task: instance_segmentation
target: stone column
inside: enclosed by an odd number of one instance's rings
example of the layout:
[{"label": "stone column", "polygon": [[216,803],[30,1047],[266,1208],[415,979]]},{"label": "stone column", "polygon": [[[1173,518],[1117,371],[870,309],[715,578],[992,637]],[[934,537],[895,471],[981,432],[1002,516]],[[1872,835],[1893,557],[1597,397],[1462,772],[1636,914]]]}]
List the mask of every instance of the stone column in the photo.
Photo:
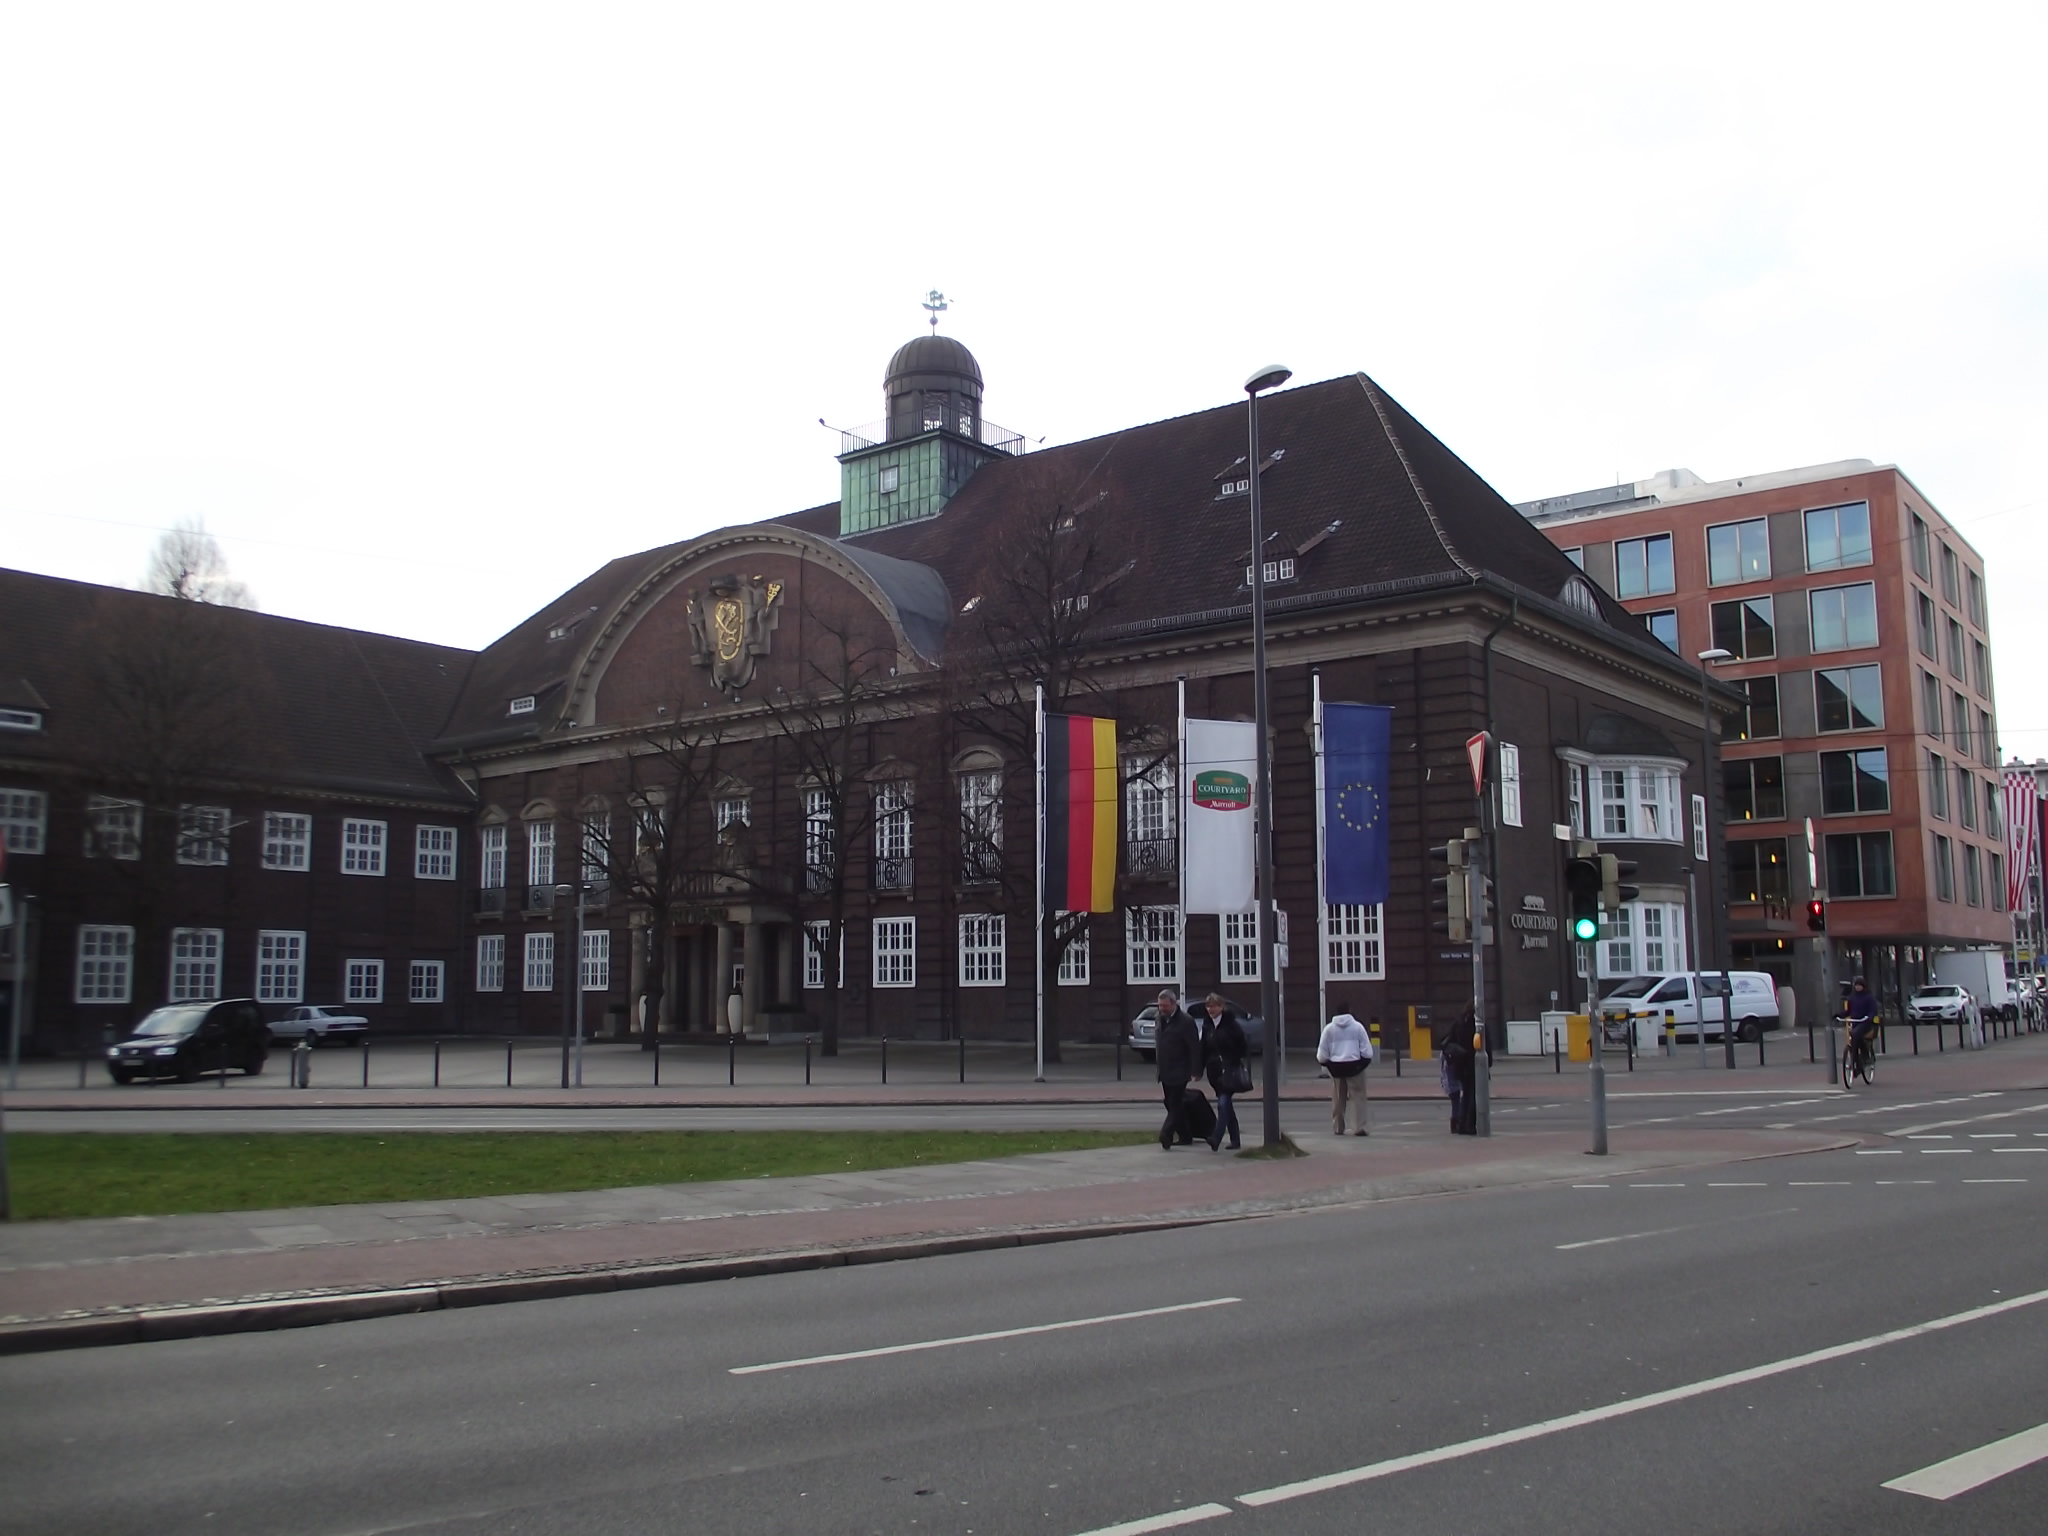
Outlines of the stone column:
[{"label": "stone column", "polygon": [[763,981],[765,976],[764,927],[759,921],[751,920],[743,928],[742,962],[744,969],[741,1011],[741,1028],[748,1033],[758,1030]]},{"label": "stone column", "polygon": [[715,963],[710,992],[712,1017],[711,1026],[714,1030],[722,1031],[728,1028],[728,1008],[726,1002],[730,989],[735,947],[735,925],[721,921],[716,927]]}]

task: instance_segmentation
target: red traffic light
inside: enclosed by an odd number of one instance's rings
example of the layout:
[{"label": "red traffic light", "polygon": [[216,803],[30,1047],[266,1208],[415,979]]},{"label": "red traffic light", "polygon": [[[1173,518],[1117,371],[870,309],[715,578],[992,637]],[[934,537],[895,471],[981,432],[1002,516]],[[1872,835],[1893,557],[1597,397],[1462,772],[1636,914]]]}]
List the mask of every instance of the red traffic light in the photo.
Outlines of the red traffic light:
[{"label": "red traffic light", "polygon": [[1826,929],[1826,905],[1824,900],[1816,898],[1807,902],[1807,925],[1811,931],[1823,933]]}]

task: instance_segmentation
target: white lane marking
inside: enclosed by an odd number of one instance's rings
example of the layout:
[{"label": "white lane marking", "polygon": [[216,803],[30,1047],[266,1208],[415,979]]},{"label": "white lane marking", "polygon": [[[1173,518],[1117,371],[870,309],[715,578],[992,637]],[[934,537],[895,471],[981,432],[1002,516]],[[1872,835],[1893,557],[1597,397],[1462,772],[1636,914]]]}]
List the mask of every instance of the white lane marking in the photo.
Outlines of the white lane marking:
[{"label": "white lane marking", "polygon": [[[2048,1111],[2048,1104],[2036,1104],[2015,1109],[1907,1127],[1894,1134],[1910,1135],[1916,1132],[1930,1131],[2001,1120]],[[1965,1103],[1971,1101],[1958,1099],[1931,1101],[1925,1105],[1911,1104],[1892,1106],[1900,1110],[1954,1103]]]},{"label": "white lane marking", "polygon": [[1975,1149],[1963,1148],[1919,1148],[1920,1155],[1972,1155]]},{"label": "white lane marking", "polygon": [[1995,1154],[2018,1153],[2041,1153],[2048,1152],[2048,1147],[2021,1146],[2009,1147],[2000,1147],[1989,1149]]},{"label": "white lane marking", "polygon": [[1197,1523],[1233,1512],[1225,1505],[1210,1503],[1080,1533],[1079,1536],[1144,1536],[1149,1533],[1173,1529]]},{"label": "white lane marking", "polygon": [[1687,1225],[1670,1228],[1653,1230],[1556,1245],[1556,1251],[1569,1251],[1605,1245],[1691,1230]]},{"label": "white lane marking", "polygon": [[1966,1184],[2005,1184],[2030,1182],[2024,1178],[1966,1178],[1962,1182]]},{"label": "white lane marking", "polygon": [[1753,1182],[1710,1182],[1707,1187],[1712,1188],[1755,1188],[1768,1187],[1766,1183],[1761,1181]]},{"label": "white lane marking", "polygon": [[1706,1111],[1696,1112],[1696,1117],[1704,1117],[1757,1111],[1767,1107],[1763,1105],[1751,1104],[1742,1106],[1730,1107]]},{"label": "white lane marking", "polygon": [[1908,1341],[2048,1301],[2046,1289],[1920,1323],[1630,1399],[1491,1434],[1342,1471],[1241,1494],[1236,1502],[1255,1508],[1354,1485],[1608,1421],[1848,1357],[1899,1342]]},{"label": "white lane marking", "polygon": [[1906,1139],[1931,1139],[1950,1140],[1954,1139],[1951,1133],[1941,1132],[1943,1133],[1906,1133]]},{"label": "white lane marking", "polygon": [[1892,1149],[1857,1149],[1855,1155],[1903,1155],[1903,1149],[1890,1148]]},{"label": "white lane marking", "polygon": [[2048,1457],[2048,1425],[2041,1425],[1881,1484],[1884,1488],[1943,1502]]},{"label": "white lane marking", "polygon": [[1612,1188],[1607,1184],[1578,1184],[1571,1187],[1575,1189],[1598,1189],[1602,1190]]},{"label": "white lane marking", "polygon": [[1992,1132],[1988,1133],[1969,1133],[1970,1139],[2013,1139],[2017,1137],[2018,1132]]},{"label": "white lane marking", "polygon": [[1790,1187],[1848,1187],[1852,1181],[1790,1181]]},{"label": "white lane marking", "polygon": [[853,1361],[1000,1340],[1209,1309],[1238,1303],[1242,1298],[1224,1297],[1197,1302],[1016,1328],[731,1368],[729,1374],[744,1376],[819,1365]]},{"label": "white lane marking", "polygon": [[1687,1186],[1682,1183],[1635,1183],[1625,1187],[1640,1189],[1662,1189],[1683,1188]]}]

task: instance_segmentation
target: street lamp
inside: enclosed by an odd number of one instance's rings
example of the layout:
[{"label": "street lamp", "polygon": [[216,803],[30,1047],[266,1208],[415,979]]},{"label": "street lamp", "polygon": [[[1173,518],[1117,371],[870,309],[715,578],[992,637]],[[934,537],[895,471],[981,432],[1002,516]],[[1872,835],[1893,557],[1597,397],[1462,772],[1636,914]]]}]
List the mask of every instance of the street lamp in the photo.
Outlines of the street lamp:
[{"label": "street lamp", "polygon": [[1271,765],[1265,621],[1264,545],[1258,424],[1259,393],[1280,387],[1292,376],[1290,369],[1273,364],[1253,373],[1243,384],[1248,398],[1249,455],[1248,462],[1251,539],[1251,576],[1257,801],[1255,806],[1258,892],[1258,944],[1263,1043],[1263,1146],[1275,1148],[1282,1142],[1279,1111],[1280,1055],[1278,987],[1274,964],[1275,918]]},{"label": "street lamp", "polygon": [[[1701,779],[1703,788],[1700,824],[1703,837],[1709,836],[1705,809],[1711,802],[1712,731],[1709,692],[1708,667],[1736,659],[1732,652],[1717,646],[1696,653],[1700,669],[1702,708],[1702,744]],[[1734,1031],[1732,1015],[1732,989],[1725,959],[1721,969],[1724,1052],[1726,1068],[1735,1068]],[[1694,992],[1697,1032],[1704,1066],[1706,1012],[1698,981],[1698,945],[1699,907],[1695,888],[1693,899],[1695,918]],[[1709,869],[1707,882],[1709,910],[1705,921],[1709,942],[1714,939],[1712,874]]]}]

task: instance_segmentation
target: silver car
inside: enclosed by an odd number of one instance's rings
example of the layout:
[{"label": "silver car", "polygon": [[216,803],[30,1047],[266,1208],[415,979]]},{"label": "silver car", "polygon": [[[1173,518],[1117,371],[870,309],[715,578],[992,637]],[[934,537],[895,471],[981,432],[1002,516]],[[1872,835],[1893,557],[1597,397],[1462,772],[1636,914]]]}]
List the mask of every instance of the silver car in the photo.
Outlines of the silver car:
[{"label": "silver car", "polygon": [[[1157,1004],[1147,1004],[1132,1020],[1124,1043],[1126,1048],[1135,1051],[1145,1062],[1156,1060]],[[1263,1020],[1241,1008],[1236,1003],[1226,1000],[1227,1007],[1236,1014],[1244,1031],[1250,1053],[1260,1054],[1263,1046]],[[1198,1004],[1190,1011],[1200,1025],[1205,1017]]]},{"label": "silver car", "polygon": [[358,1043],[366,1037],[370,1023],[366,1017],[340,1007],[308,1005],[291,1008],[282,1019],[272,1022],[269,1027],[273,1038],[280,1041],[293,1041],[303,1038],[312,1046],[328,1043]]}]

